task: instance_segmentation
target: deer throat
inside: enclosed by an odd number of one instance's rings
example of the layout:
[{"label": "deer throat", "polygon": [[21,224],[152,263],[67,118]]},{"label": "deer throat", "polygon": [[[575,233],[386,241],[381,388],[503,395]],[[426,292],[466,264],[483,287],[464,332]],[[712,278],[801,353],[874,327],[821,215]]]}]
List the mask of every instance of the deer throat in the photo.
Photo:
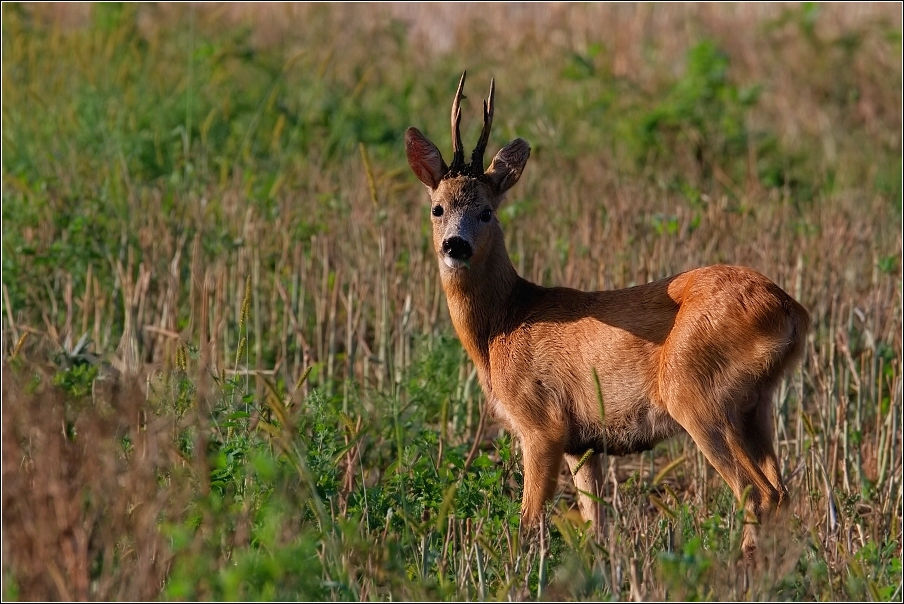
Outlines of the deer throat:
[{"label": "deer throat", "polygon": [[519,278],[506,254],[503,259],[472,266],[470,270],[458,271],[441,271],[443,285],[453,325],[462,344],[484,378],[489,378],[489,346],[492,339],[504,330],[507,323],[512,293]]}]

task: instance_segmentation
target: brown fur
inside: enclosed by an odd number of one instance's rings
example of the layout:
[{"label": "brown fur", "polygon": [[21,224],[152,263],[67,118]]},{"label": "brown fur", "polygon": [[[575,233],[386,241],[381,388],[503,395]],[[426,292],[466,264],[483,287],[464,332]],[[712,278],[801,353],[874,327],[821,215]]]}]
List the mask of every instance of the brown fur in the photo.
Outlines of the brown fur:
[{"label": "brown fur", "polygon": [[[758,521],[782,503],[786,495],[772,441],[772,394],[782,375],[796,365],[803,353],[809,318],[806,310],[767,278],[751,269],[720,265],[696,269],[655,282],[621,290],[592,292],[538,286],[518,276],[507,254],[496,211],[506,191],[517,182],[530,154],[528,144],[518,138],[501,150],[484,176],[449,175],[437,147],[413,127],[406,134],[409,164],[429,190],[433,208],[443,208],[433,219],[434,245],[454,327],[477,370],[482,387],[496,413],[520,439],[523,451],[525,483],[522,504],[522,521],[535,525],[542,517],[544,504],[552,497],[563,456],[574,471],[585,451],[622,455],[645,450],[685,429],[741,500],[747,488],[746,510]],[[594,456],[575,473],[581,511],[598,529],[603,518],[599,504],[583,492],[601,496],[600,461]],[[464,261],[450,258],[443,245],[453,238],[466,242],[473,254]],[[756,548],[753,524],[745,526],[742,548],[748,555]],[[593,373],[597,374],[604,403],[604,418],[600,413]],[[493,213],[487,222],[480,217],[488,209]]]}]

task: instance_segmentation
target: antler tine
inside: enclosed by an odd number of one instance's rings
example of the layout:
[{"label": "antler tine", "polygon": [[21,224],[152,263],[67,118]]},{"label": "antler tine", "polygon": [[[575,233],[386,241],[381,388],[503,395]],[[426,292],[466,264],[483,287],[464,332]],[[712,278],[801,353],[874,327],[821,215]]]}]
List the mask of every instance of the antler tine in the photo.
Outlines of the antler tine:
[{"label": "antler tine", "polygon": [[451,114],[451,121],[453,145],[453,159],[450,168],[450,172],[455,172],[461,170],[464,166],[464,154],[460,131],[461,111],[460,103],[463,98],[463,88],[466,77],[466,71],[464,71],[460,80],[455,98],[453,102]]},{"label": "antler tine", "polygon": [[484,123],[482,131],[476,147],[472,154],[471,163],[471,170],[475,176],[481,176],[484,172],[484,155],[488,141],[492,124],[494,107],[493,103],[495,92],[495,79],[491,79],[490,89],[488,97],[483,103],[484,113]]}]

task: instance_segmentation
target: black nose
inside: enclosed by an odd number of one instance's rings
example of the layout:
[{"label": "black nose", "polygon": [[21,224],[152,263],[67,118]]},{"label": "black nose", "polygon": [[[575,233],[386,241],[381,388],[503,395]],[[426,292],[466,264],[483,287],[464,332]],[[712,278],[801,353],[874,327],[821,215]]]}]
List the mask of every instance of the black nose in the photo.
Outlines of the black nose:
[{"label": "black nose", "polygon": [[458,236],[446,239],[442,245],[443,252],[452,258],[458,260],[468,260],[473,254],[471,246],[468,242]]}]

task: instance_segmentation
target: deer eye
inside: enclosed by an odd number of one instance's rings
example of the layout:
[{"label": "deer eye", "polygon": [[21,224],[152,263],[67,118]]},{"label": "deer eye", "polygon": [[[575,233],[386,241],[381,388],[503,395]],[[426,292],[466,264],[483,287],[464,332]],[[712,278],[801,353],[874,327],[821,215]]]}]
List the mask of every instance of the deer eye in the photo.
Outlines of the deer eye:
[{"label": "deer eye", "polygon": [[489,222],[491,219],[492,215],[492,211],[488,208],[483,210],[479,216],[480,220],[484,222]]},{"label": "deer eye", "polygon": [[444,211],[442,207],[443,206],[437,205],[432,208],[432,215],[435,217],[439,217],[443,215]]}]

